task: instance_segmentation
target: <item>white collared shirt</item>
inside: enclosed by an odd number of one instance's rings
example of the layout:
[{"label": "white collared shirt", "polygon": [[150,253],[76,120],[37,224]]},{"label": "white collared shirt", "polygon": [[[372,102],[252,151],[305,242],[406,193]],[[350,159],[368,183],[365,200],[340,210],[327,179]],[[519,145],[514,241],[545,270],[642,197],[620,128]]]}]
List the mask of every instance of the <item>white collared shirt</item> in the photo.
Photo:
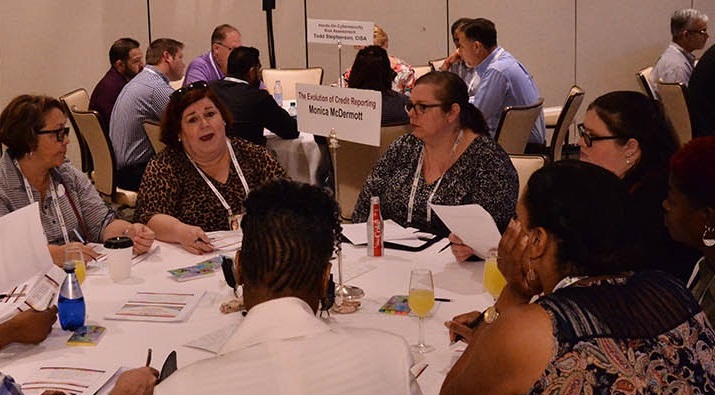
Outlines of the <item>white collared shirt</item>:
[{"label": "white collared shirt", "polygon": [[397,335],[379,330],[347,328],[332,328],[315,316],[311,308],[300,298],[287,297],[268,301],[253,307],[217,357],[197,362],[179,370],[155,389],[155,394],[270,394],[283,395],[312,394],[413,394],[421,392],[408,371],[413,361],[405,340]]}]

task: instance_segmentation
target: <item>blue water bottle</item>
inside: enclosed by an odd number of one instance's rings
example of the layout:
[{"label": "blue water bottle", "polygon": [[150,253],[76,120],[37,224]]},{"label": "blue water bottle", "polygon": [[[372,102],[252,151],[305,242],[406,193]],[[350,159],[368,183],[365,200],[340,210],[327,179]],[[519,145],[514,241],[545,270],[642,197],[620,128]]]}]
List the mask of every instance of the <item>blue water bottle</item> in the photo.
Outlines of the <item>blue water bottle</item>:
[{"label": "blue water bottle", "polygon": [[69,330],[73,331],[83,326],[85,321],[85,303],[81,289],[75,271],[75,266],[74,262],[66,262],[63,267],[67,275],[61,287],[58,302],[58,314],[61,326],[63,330]]}]

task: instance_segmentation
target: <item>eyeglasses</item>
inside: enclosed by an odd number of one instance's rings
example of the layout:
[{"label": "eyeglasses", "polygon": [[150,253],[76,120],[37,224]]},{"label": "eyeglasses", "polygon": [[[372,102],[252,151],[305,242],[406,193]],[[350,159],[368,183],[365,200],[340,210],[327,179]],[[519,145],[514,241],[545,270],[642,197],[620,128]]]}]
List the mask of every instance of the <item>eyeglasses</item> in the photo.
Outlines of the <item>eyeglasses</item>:
[{"label": "eyeglasses", "polygon": [[228,46],[220,42],[214,42],[214,44],[216,44],[229,50],[230,51],[234,50],[236,48]]},{"label": "eyeglasses", "polygon": [[70,132],[70,128],[68,127],[64,127],[54,130],[42,130],[36,131],[36,135],[51,134],[55,134],[56,138],[58,142],[64,142],[64,139],[68,136]]},{"label": "eyeglasses", "polygon": [[689,33],[697,33],[703,35],[708,35],[707,29],[703,29],[701,30],[685,30]]},{"label": "eyeglasses", "polygon": [[418,103],[414,104],[411,102],[409,102],[405,104],[405,110],[408,114],[413,108],[415,110],[416,114],[421,115],[423,115],[427,109],[437,107],[441,107],[442,105],[441,103],[437,104],[426,104]]},{"label": "eyeglasses", "polygon": [[587,147],[592,147],[593,142],[597,141],[606,140],[618,139],[618,136],[594,136],[588,132],[588,129],[581,123],[577,125],[577,129],[580,136],[584,141]]},{"label": "eyeglasses", "polygon": [[205,81],[197,81],[192,83],[173,92],[170,96],[170,101],[180,101],[188,92],[199,89],[204,90],[208,89],[208,83]]}]

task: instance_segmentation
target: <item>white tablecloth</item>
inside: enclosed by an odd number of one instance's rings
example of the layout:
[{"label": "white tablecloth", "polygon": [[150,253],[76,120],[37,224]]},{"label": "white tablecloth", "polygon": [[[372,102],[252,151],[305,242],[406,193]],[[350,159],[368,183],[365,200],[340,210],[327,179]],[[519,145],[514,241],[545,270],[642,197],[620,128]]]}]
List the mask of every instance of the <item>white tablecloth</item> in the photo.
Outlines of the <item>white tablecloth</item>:
[{"label": "white tablecloth", "polygon": [[265,130],[264,135],[267,139],[267,148],[275,154],[276,158],[286,171],[292,180],[317,185],[318,181],[318,174],[322,161],[324,160],[319,147],[316,143],[312,134],[301,132],[297,139],[289,140],[285,140]]},{"label": "white tablecloth", "polygon": [[[107,327],[107,332],[96,347],[74,347],[65,345],[71,333],[60,330],[58,322],[49,337],[38,346],[14,344],[0,351],[0,371],[13,376],[20,382],[30,379],[33,371],[44,364],[63,361],[93,365],[112,364],[129,367],[143,366],[148,348],[152,348],[154,357],[152,365],[158,368],[171,350],[177,350],[179,368],[201,359],[212,357],[212,353],[184,346],[188,342],[219,328],[240,323],[240,314],[225,315],[219,312],[219,305],[230,297],[231,293],[220,272],[210,277],[179,283],[170,279],[167,270],[187,266],[207,258],[189,254],[176,245],[159,243],[159,249],[133,268],[132,278],[116,285],[108,276],[88,276],[82,287],[85,295],[88,317],[86,323]],[[436,297],[451,298],[453,302],[437,302],[431,317],[426,319],[426,341],[438,349],[425,356],[430,365],[418,380],[425,395],[437,394],[447,372],[458,356],[464,345],[450,346],[447,332],[442,323],[459,313],[475,309],[482,309],[491,304],[491,298],[481,286],[482,262],[456,263],[448,250],[436,252],[448,242],[443,239],[423,252],[413,253],[387,249],[385,255],[379,258],[367,257],[365,248],[343,244],[344,261],[348,270],[370,266],[375,268],[347,282],[362,287],[366,294],[360,311],[351,315],[331,314],[330,325],[379,328],[402,335],[411,344],[416,343],[418,332],[417,318],[412,316],[398,316],[379,313],[378,308],[392,295],[407,294],[410,270],[416,267],[428,267],[433,271]],[[104,320],[104,316],[116,310],[121,302],[139,290],[207,291],[188,321],[181,323],[157,323]],[[337,263],[333,263],[333,271],[337,272]]]}]

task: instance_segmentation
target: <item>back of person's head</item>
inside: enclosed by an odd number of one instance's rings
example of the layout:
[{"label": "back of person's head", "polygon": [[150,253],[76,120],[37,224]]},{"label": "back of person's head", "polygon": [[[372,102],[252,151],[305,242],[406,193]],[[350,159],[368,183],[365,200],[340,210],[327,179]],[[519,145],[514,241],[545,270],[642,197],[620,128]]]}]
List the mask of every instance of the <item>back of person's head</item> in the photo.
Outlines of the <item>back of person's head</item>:
[{"label": "back of person's head", "polygon": [[147,65],[156,65],[160,63],[163,57],[164,52],[167,52],[170,56],[175,56],[179,50],[183,50],[184,44],[176,40],[169,38],[160,38],[151,42],[151,43],[147,49],[145,59]]},{"label": "back of person's head", "polygon": [[497,33],[495,25],[492,21],[484,18],[477,18],[465,23],[458,28],[458,30],[462,31],[469,40],[477,41],[483,44],[487,49],[491,49],[497,46]]},{"label": "back of person's head", "polygon": [[244,79],[247,75],[252,67],[257,66],[260,62],[259,58],[260,54],[257,48],[241,46],[232,50],[228,59],[228,74],[232,76]]},{"label": "back of person's head", "polygon": [[365,89],[388,92],[392,89],[392,82],[396,74],[390,65],[390,61],[386,50],[379,46],[375,45],[371,45],[359,50],[352,65],[348,82],[349,88]]},{"label": "back of person's head", "polygon": [[338,206],[334,199],[324,190],[314,186],[286,180],[275,180],[252,190],[245,201],[245,213],[241,222],[243,237],[242,247],[240,251],[240,262],[242,275],[245,285],[264,289],[276,297],[316,293],[322,289],[323,276],[331,258],[338,245],[338,238],[341,232]]},{"label": "back of person's head", "polygon": [[671,34],[674,40],[680,36],[685,31],[691,28],[696,21],[708,22],[708,16],[704,13],[695,9],[682,9],[674,12],[671,17],[670,26]]},{"label": "back of person's head", "polygon": [[588,106],[588,110],[593,110],[605,124],[610,132],[620,138],[616,140],[622,145],[632,138],[638,141],[640,149],[640,158],[625,174],[623,178],[629,186],[635,184],[644,177],[653,172],[658,173],[667,172],[668,161],[678,146],[674,131],[666,120],[658,103],[640,92],[628,91],[615,91],[600,96]]},{"label": "back of person's head", "polygon": [[473,20],[470,18],[463,17],[458,19],[453,22],[450,28],[451,35],[454,36],[456,35],[458,29],[465,24]]},{"label": "back of person's head", "polygon": [[235,32],[240,33],[237,28],[229,24],[221,24],[214,29],[211,36],[211,44],[216,43],[221,43],[225,40],[227,35],[231,32]]},{"label": "back of person's head", "polygon": [[387,33],[379,26],[375,23],[373,34],[373,44],[382,48],[387,49],[389,44],[389,39]]},{"label": "back of person's head", "polygon": [[41,130],[45,124],[45,117],[51,109],[58,109],[64,113],[64,108],[60,102],[56,99],[51,97],[39,95],[29,95],[25,94],[16,97],[7,104],[0,115],[0,143],[4,144],[8,149],[8,154],[13,158],[20,158],[29,153],[37,148],[37,136],[36,132]]},{"label": "back of person's head", "polygon": [[450,107],[455,103],[460,106],[460,126],[468,128],[478,134],[484,135],[488,134],[488,126],[481,111],[469,102],[468,90],[464,81],[457,75],[448,71],[432,71],[418,78],[414,86],[429,84],[435,86],[435,97],[441,102],[443,111],[449,111]]},{"label": "back of person's head", "polygon": [[126,62],[129,58],[131,49],[132,50],[140,47],[140,43],[135,39],[124,37],[126,38],[121,38],[115,41],[110,48],[109,53],[109,58],[111,67],[118,61]]},{"label": "back of person's head", "polygon": [[624,186],[617,176],[602,167],[585,162],[573,160],[561,160],[536,171],[528,181],[522,199],[528,218],[521,221],[527,223],[530,229],[541,227],[555,239],[557,244],[557,264],[563,275],[594,275],[618,273],[629,269],[628,265],[635,264],[628,259],[632,240],[631,222],[627,215],[628,196]]},{"label": "back of person's head", "polygon": [[670,163],[671,181],[692,203],[699,207],[707,207],[715,209],[715,136],[708,136],[694,139],[685,144],[672,158]]},{"label": "back of person's head", "polygon": [[182,150],[182,145],[179,139],[181,129],[181,123],[184,111],[191,105],[204,98],[210,99],[215,105],[222,117],[224,122],[229,125],[234,121],[230,112],[211,89],[209,89],[206,81],[198,81],[181,88],[172,93],[168,104],[161,120],[161,131],[160,140],[166,145],[175,149]]}]

